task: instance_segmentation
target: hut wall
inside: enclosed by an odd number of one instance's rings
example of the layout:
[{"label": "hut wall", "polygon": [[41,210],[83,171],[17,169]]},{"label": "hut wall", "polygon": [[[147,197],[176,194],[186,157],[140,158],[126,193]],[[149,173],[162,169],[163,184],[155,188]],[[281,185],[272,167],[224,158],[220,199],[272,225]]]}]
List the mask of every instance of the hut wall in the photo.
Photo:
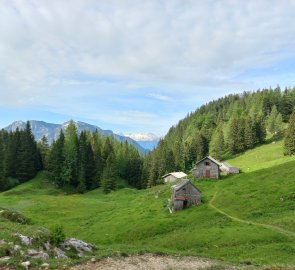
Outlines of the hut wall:
[{"label": "hut wall", "polygon": [[173,182],[177,180],[177,178],[176,177],[172,175],[169,175],[164,178],[164,182]]},{"label": "hut wall", "polygon": [[[196,165],[196,167],[192,172],[195,177],[200,178],[219,178],[219,166],[213,162],[209,159],[206,159]],[[207,171],[210,171],[210,175],[208,177]],[[209,166],[205,164],[208,162],[210,164]]]},{"label": "hut wall", "polygon": [[179,190],[174,192],[174,196],[177,198],[178,197],[184,197],[187,201],[187,206],[200,203],[201,199],[201,193],[197,190],[190,184],[188,184],[184,186]]}]

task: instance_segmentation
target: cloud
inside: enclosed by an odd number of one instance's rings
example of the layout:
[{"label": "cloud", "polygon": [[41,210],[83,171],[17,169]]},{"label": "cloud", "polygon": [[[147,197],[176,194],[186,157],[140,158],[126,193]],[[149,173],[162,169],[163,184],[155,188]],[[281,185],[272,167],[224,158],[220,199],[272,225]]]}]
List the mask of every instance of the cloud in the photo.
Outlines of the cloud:
[{"label": "cloud", "polygon": [[155,93],[149,93],[148,96],[154,99],[165,102],[169,102],[173,101],[171,97],[161,94]]},{"label": "cloud", "polygon": [[[168,115],[177,109],[172,101],[177,100],[182,101],[183,108],[179,115],[200,105],[199,96],[206,96],[207,100],[231,91],[248,90],[280,83],[289,83],[295,72],[289,69],[287,79],[282,75],[289,59],[295,59],[295,4],[294,0],[228,1],[189,1],[174,0],[170,1],[140,1],[130,0],[116,1],[74,0],[70,2],[63,0],[28,1],[14,0],[10,1],[4,0],[0,4],[0,105],[13,106],[28,106],[41,105],[57,110],[61,100],[68,105],[69,113],[85,105],[87,97],[91,107],[98,115],[101,111],[97,108],[103,107],[111,113],[117,110],[128,111],[143,111],[135,107],[146,107],[144,111],[153,112],[160,101],[161,109],[166,111]],[[279,66],[281,71],[279,76],[267,77],[263,72]],[[139,113],[144,121],[150,121]],[[150,100],[155,102],[153,107]]]}]

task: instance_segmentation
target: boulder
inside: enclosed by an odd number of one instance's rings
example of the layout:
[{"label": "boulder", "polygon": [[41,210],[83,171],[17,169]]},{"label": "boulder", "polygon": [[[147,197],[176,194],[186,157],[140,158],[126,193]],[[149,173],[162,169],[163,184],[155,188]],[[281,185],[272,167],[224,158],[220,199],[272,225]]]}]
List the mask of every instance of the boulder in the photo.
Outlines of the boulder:
[{"label": "boulder", "polygon": [[41,268],[49,269],[49,266],[51,266],[47,263],[43,263],[41,266]]},{"label": "boulder", "polygon": [[1,257],[0,260],[0,261],[5,262],[9,260],[11,258],[8,256],[3,256],[5,257]]},{"label": "boulder", "polygon": [[28,269],[31,264],[30,261],[24,261],[26,262],[22,262],[21,265],[22,266],[27,269]]},{"label": "boulder", "polygon": [[65,252],[59,248],[55,247],[53,251],[54,251],[55,258],[68,258]]},{"label": "boulder", "polygon": [[71,247],[75,249],[78,253],[83,254],[82,256],[84,256],[83,252],[93,252],[94,246],[95,245],[90,244],[78,239],[74,238],[68,238],[70,239],[66,239],[62,245],[60,245],[66,249],[71,248]]},{"label": "boulder", "polygon": [[45,252],[43,251],[39,251],[32,249],[28,249],[30,250],[27,250],[26,256],[31,258],[35,258],[46,259],[44,260],[49,259],[49,255]]},{"label": "boulder", "polygon": [[28,236],[26,236],[18,233],[16,234],[15,234],[20,240],[22,244],[28,246],[32,245],[33,238],[32,238]]}]

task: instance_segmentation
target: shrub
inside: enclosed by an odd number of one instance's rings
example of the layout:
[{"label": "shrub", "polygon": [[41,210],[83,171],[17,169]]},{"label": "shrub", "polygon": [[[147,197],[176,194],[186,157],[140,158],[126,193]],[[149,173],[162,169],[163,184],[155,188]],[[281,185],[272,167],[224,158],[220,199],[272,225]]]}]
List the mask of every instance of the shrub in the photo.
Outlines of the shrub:
[{"label": "shrub", "polygon": [[56,246],[63,242],[64,241],[66,237],[64,231],[63,226],[59,225],[57,225],[51,229],[50,234],[50,240],[51,244],[56,245]]},{"label": "shrub", "polygon": [[15,222],[21,224],[26,224],[28,223],[28,219],[22,214],[19,212],[11,210],[5,209],[0,210],[1,210],[1,214],[0,215],[6,219],[12,222]]}]

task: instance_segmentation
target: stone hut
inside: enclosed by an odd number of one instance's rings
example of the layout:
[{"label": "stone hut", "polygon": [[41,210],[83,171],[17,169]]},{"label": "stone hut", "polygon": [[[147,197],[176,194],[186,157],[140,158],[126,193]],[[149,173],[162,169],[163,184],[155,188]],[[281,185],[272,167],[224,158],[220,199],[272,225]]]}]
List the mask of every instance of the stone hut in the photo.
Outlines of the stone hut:
[{"label": "stone hut", "polygon": [[187,176],[188,175],[182,172],[173,172],[169,173],[161,177],[163,178],[165,183],[170,182],[176,182],[174,181],[185,179]]},{"label": "stone hut", "polygon": [[238,174],[240,171],[241,170],[237,167],[235,167],[226,162],[222,162],[220,168],[221,171],[226,173],[227,174]]},{"label": "stone hut", "polygon": [[201,201],[201,191],[190,181],[186,179],[182,181],[178,184],[171,187],[172,189],[172,193],[171,200],[174,210],[180,210],[185,208],[191,205],[195,205],[200,203]]},{"label": "stone hut", "polygon": [[196,178],[214,178],[218,179],[220,175],[220,169],[221,163],[216,160],[210,156],[206,156],[206,157],[196,163],[195,167],[193,168],[192,173]]}]

